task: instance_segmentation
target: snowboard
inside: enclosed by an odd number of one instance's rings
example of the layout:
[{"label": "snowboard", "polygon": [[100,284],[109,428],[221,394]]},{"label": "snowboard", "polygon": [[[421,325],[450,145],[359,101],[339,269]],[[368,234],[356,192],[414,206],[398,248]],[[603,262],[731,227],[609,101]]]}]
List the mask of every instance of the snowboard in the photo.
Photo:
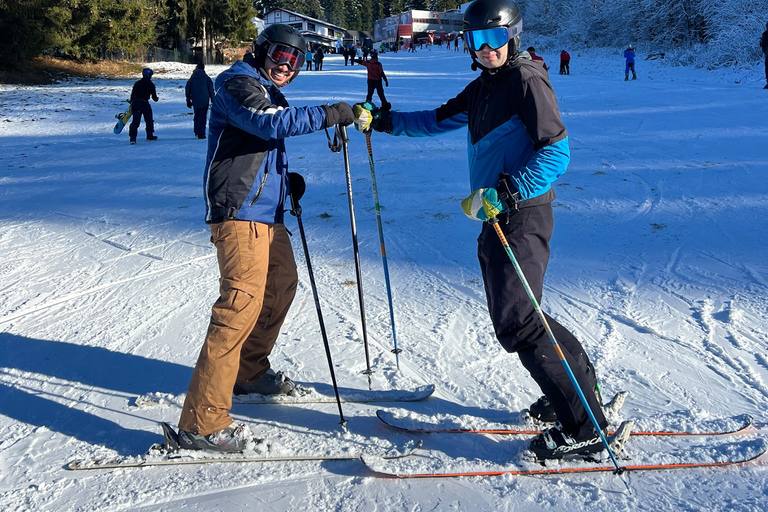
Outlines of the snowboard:
[{"label": "snowboard", "polygon": [[[123,113],[119,113],[115,115],[116,120],[117,118],[117,123],[115,124],[114,131],[115,134],[120,134],[130,119],[132,115],[132,106],[129,106]],[[126,101],[130,103],[127,99]]]}]

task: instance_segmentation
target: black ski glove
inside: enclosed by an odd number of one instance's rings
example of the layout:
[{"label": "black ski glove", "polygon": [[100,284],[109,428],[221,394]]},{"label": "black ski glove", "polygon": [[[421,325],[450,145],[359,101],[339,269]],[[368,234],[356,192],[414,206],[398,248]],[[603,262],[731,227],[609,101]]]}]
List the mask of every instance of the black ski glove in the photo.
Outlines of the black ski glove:
[{"label": "black ski glove", "polygon": [[193,106],[192,101],[188,99],[186,103],[188,108],[192,108]]},{"label": "black ski glove", "polygon": [[354,121],[354,116],[352,108],[350,105],[344,102],[340,102],[332,105],[321,105],[325,112],[326,116],[326,127],[337,125],[346,126],[351,125]]},{"label": "black ski glove", "polygon": [[392,123],[391,104],[385,101],[380,109],[375,109],[372,113],[374,117],[371,123],[371,128],[376,131],[391,134],[393,129]]}]

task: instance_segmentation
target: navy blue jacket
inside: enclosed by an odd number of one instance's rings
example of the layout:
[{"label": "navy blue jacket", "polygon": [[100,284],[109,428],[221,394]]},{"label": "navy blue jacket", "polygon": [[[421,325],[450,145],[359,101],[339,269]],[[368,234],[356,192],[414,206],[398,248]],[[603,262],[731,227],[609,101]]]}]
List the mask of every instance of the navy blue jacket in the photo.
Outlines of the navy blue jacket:
[{"label": "navy blue jacket", "polygon": [[214,96],[214,89],[213,82],[209,76],[205,73],[204,69],[196,68],[190,78],[187,82],[185,88],[185,92],[186,100],[192,102],[193,107],[197,109],[208,108],[210,102]]},{"label": "navy blue jacket", "polygon": [[204,179],[207,223],[231,219],[255,221],[265,223],[283,223],[284,203],[288,193],[288,164],[284,141],[286,137],[310,133],[326,128],[325,110],[318,106],[294,108],[289,106],[284,96],[276,86],[248,64],[238,60],[232,67],[217,77],[209,124],[208,150]]},{"label": "navy blue jacket", "polygon": [[570,159],[567,132],[561,120],[555,94],[541,66],[529,60],[518,59],[493,74],[485,70],[457,96],[435,110],[412,112],[392,112],[393,135],[433,136],[468,126],[468,155],[471,192],[480,188],[497,187],[500,172],[509,174],[523,201],[541,196],[541,201],[550,201],[555,198],[550,185],[565,172]]}]

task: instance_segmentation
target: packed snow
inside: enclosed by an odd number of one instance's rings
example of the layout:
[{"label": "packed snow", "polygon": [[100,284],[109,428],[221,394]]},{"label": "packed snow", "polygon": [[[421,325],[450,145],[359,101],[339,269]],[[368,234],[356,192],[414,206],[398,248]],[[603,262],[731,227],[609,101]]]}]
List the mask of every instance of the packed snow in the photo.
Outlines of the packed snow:
[{"label": "packed snow", "polygon": [[[153,105],[159,140],[129,145],[127,131],[113,135],[114,115],[124,109],[134,79],[67,80],[50,86],[0,86],[0,505],[6,511],[294,510],[383,511],[456,510],[468,511],[763,510],[768,508],[768,471],[762,462],[737,467],[628,474],[632,495],[613,474],[401,480],[378,478],[359,461],[230,463],[72,472],[63,467],[74,459],[137,457],[161,439],[160,420],[175,425],[218,290],[216,256],[203,220],[202,176],[207,143],[195,139],[183,89],[192,65],[153,63],[160,102]],[[605,397],[627,389],[629,397],[617,420],[633,419],[645,428],[696,430],[733,427],[737,417],[753,416],[757,433],[714,439],[630,439],[620,462],[716,461],[757,449],[764,443],[768,398],[768,179],[768,91],[762,91],[762,66],[714,71],[669,66],[638,53],[637,81],[624,82],[621,50],[572,51],[571,76],[557,75],[558,47],[538,52],[547,61],[573,152],[568,172],[556,183],[556,226],[542,307],[579,336],[596,365]],[[417,456],[386,463],[421,469],[513,468],[527,463],[524,437],[465,434],[406,434],[377,420],[376,409],[423,420],[520,425],[521,412],[541,394],[514,355],[506,354],[494,338],[475,254],[480,225],[463,216],[459,203],[469,194],[464,130],[427,140],[374,134],[372,144],[396,321],[400,368],[396,365],[364,135],[350,129],[349,150],[374,390],[406,389],[435,383],[435,395],[418,403],[343,404],[348,432],[341,431],[336,404],[237,404],[231,412],[260,438],[264,455],[380,455],[423,440]],[[308,181],[302,217],[341,394],[368,390],[343,158],[321,132],[287,140],[290,168]],[[395,110],[433,109],[456,94],[474,77],[467,54],[437,49],[380,56],[391,86],[384,89]],[[296,220],[288,216],[300,278],[297,296],[271,359],[273,367],[326,395],[333,392]],[[321,72],[305,71],[283,91],[293,106],[365,99],[366,70],[329,55]],[[136,405],[139,396],[158,397],[156,405]],[[212,77],[226,68],[207,66]]]}]

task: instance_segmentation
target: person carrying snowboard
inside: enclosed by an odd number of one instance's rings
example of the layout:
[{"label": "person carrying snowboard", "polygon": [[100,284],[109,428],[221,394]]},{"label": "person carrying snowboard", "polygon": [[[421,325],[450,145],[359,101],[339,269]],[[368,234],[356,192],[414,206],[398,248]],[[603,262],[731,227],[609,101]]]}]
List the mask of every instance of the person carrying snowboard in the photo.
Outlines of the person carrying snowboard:
[{"label": "person carrying snowboard", "polygon": [[[395,135],[434,136],[465,127],[469,129],[470,189],[475,192],[462,205],[470,216],[472,200],[486,200],[485,191],[510,189],[510,201],[496,217],[538,301],[542,298],[544,275],[548,264],[554,223],[552,201],[556,198],[551,184],[565,172],[570,159],[568,135],[561,119],[554,91],[542,66],[519,55],[522,20],[518,6],[510,0],[475,0],[465,10],[465,37],[470,47],[474,70],[481,69],[481,74],[460,93],[435,110],[408,112],[366,109],[364,104],[355,105],[356,127]],[[559,421],[531,441],[530,448],[540,459],[557,458],[570,454],[585,455],[603,450],[601,439],[565,370],[493,226],[484,221],[478,241],[478,255],[490,314],[497,338],[506,351],[516,354],[545,395],[530,408],[531,415],[542,421]],[[563,326],[547,315],[548,321],[601,429],[608,427],[597,387],[595,370],[580,342]]]},{"label": "person carrying snowboard", "polygon": [[388,88],[388,80],[383,70],[383,67],[378,58],[378,53],[374,50],[371,54],[370,61],[360,61],[359,63],[367,68],[367,78],[368,90],[366,98],[366,102],[372,102],[373,92],[376,91],[383,106],[387,104],[382,85],[382,80]]},{"label": "person carrying snowboard", "polygon": [[153,73],[152,69],[145,67],[142,71],[142,78],[133,85],[130,101],[133,114],[133,119],[129,127],[129,134],[130,144],[136,144],[136,139],[142,115],[144,118],[146,133],[146,137],[148,141],[154,141],[158,139],[154,134],[154,124],[152,108],[149,102],[150,96],[156,103],[158,99],[155,85],[151,80]]},{"label": "person carrying snowboard", "polygon": [[186,449],[232,452],[242,451],[251,436],[248,427],[234,422],[229,414],[233,394],[288,394],[294,389],[294,383],[283,374],[271,370],[269,357],[297,289],[297,270],[284,220],[284,203],[290,192],[285,138],[310,133],[338,124],[347,125],[353,122],[352,108],[346,103],[291,108],[281,90],[297,77],[305,61],[306,42],[299,32],[285,24],[271,24],[260,33],[254,45],[253,65],[238,61],[217,77],[209,127],[208,149],[204,177],[206,209],[205,222],[210,225],[211,239],[216,248],[220,274],[218,299],[214,304],[205,340],[194,369],[179,421],[179,446]]},{"label": "person carrying snowboard", "polygon": [[629,72],[631,71],[633,80],[638,79],[635,70],[635,52],[633,46],[630,44],[624,52],[625,64],[625,81],[629,81]]},{"label": "person carrying snowboard", "polygon": [[204,70],[205,65],[201,58],[192,75],[185,85],[185,95],[188,108],[193,108],[194,114],[193,129],[195,134],[198,139],[206,139],[206,133],[207,117],[210,101],[212,101],[214,96],[213,82]]}]

